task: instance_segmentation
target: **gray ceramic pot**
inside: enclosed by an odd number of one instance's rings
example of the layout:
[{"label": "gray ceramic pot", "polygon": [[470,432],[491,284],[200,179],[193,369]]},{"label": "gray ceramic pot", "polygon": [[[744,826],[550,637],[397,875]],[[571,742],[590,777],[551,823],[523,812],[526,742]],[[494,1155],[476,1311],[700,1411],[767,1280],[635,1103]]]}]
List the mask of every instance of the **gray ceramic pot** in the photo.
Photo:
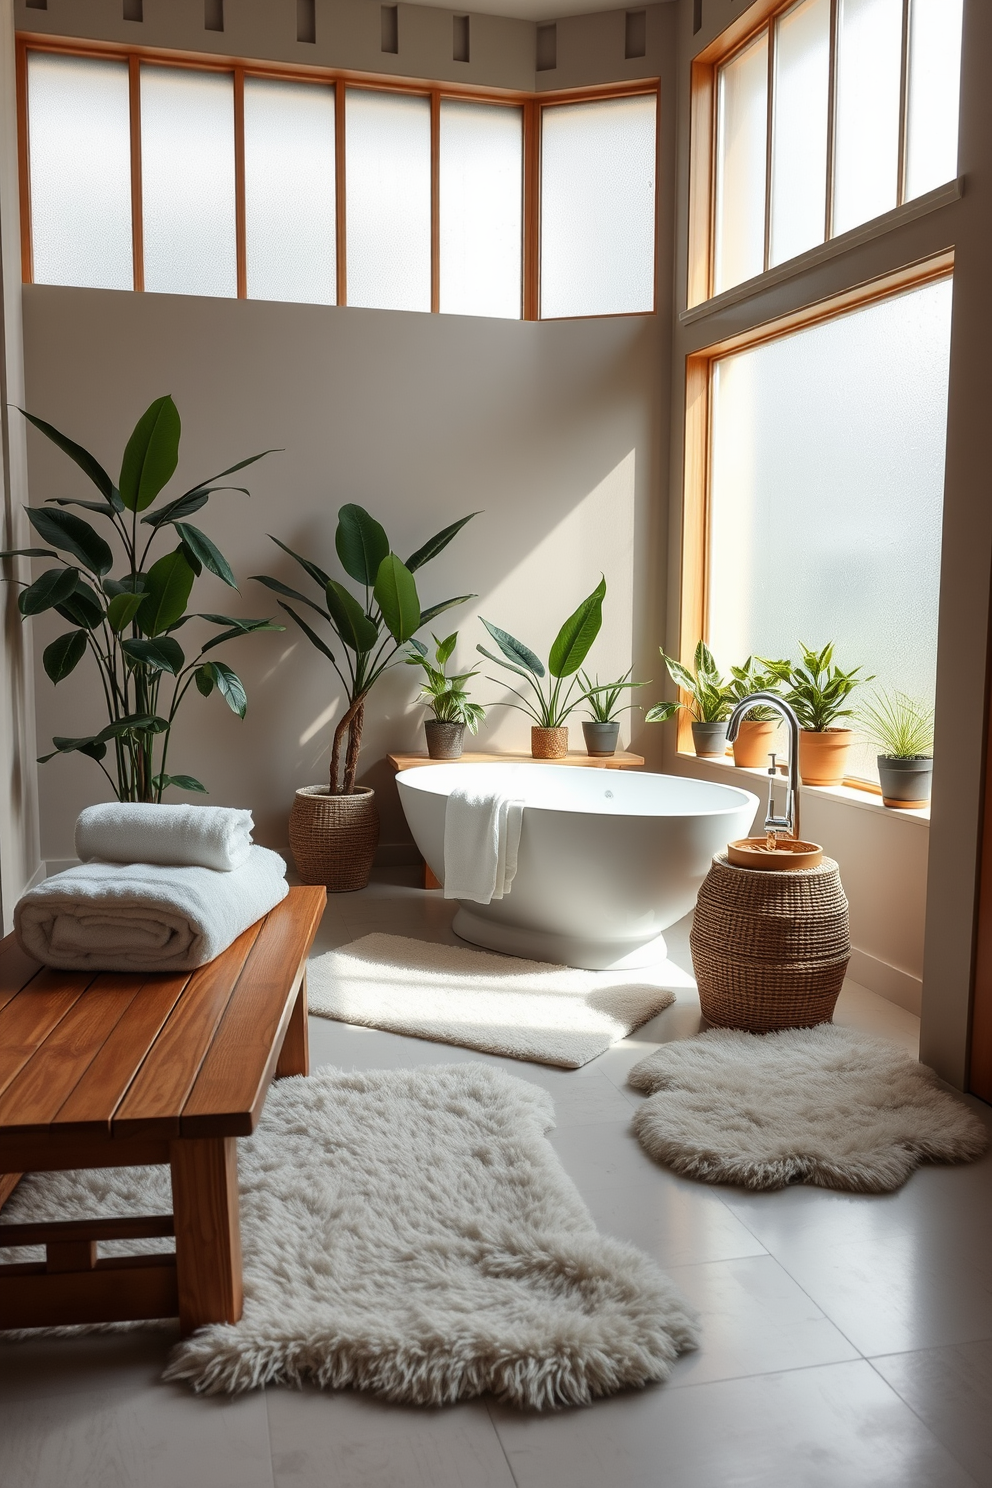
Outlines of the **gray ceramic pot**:
[{"label": "gray ceramic pot", "polygon": [[877,764],[884,805],[898,809],[911,809],[925,807],[930,801],[933,760],[927,757],[909,758],[898,758],[877,756]]},{"label": "gray ceramic pot", "polygon": [[441,760],[455,760],[461,757],[463,749],[464,724],[428,718],[425,722],[425,729],[429,758]]},{"label": "gray ceramic pot", "polygon": [[728,721],[716,722],[699,722],[693,721],[691,727],[695,752],[697,756],[724,756],[726,752]]},{"label": "gray ceramic pot", "polygon": [[612,756],[616,751],[619,729],[619,721],[604,722],[588,720],[581,723],[588,755],[592,757],[601,757]]}]

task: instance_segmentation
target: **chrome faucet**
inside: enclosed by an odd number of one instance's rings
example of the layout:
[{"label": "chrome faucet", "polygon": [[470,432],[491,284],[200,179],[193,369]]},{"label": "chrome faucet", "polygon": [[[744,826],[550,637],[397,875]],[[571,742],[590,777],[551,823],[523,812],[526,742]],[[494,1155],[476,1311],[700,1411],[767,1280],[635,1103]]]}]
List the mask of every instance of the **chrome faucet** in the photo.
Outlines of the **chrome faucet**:
[{"label": "chrome faucet", "polygon": [[[798,757],[800,725],[796,714],[790,705],[775,693],[761,690],[746,697],[736,704],[729,718],[727,732],[728,742],[733,743],[739,731],[740,724],[751,709],[757,706],[769,707],[781,715],[789,728],[789,780],[784,815],[780,817],[774,814],[773,790],[774,778],[769,787],[769,801],[764,825],[766,833],[773,833],[776,829],[789,832],[795,839],[799,837],[800,825]],[[774,777],[776,772],[775,758],[772,754],[772,766],[768,773]]]}]

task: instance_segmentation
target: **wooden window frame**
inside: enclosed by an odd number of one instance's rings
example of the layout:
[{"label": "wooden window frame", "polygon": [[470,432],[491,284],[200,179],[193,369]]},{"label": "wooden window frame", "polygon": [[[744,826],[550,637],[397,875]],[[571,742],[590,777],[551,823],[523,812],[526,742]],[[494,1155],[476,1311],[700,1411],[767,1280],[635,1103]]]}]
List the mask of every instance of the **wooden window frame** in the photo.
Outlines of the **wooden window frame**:
[{"label": "wooden window frame", "polygon": [[[700,637],[708,641],[708,602],[712,452],[712,390],[714,365],[727,355],[756,347],[953,275],[954,250],[947,250],[807,305],[754,328],[724,338],[686,356],[679,635],[678,654],[684,665],[691,666],[694,648]],[[693,756],[690,716],[684,707],[678,714],[677,753]],[[880,797],[880,786],[854,777],[846,777],[842,784]],[[688,696],[680,691],[680,701],[688,703]]]},{"label": "wooden window frame", "polygon": [[[754,4],[693,60],[691,72],[689,220],[687,307],[691,309],[715,296],[716,167],[719,72],[765,32],[768,38],[767,129],[765,172],[765,233],[763,273],[770,271],[771,232],[775,58],[779,20],[805,0],[755,0]],[[830,43],[828,85],[828,118],[823,243],[834,238],[833,224],[840,0],[830,0]],[[895,208],[905,204],[907,148],[911,0],[902,0],[902,22],[898,143]]]},{"label": "wooden window frame", "polygon": [[[540,184],[541,126],[544,108],[569,103],[590,103],[629,96],[656,96],[660,138],[660,78],[539,94],[303,65],[284,64],[166,49],[17,33],[16,58],[22,282],[34,283],[31,220],[27,69],[28,54],[32,51],[127,62],[129,70],[133,290],[144,290],[140,104],[140,67],[144,64],[223,73],[232,76],[235,120],[235,170],[237,299],[247,298],[244,114],[244,81],[249,76],[335,87],[335,178],[337,305],[347,306],[346,157],[346,92],[349,87],[421,96],[429,99],[431,112],[431,313],[440,313],[440,110],[444,98],[520,108],[522,120],[522,156],[521,320],[540,320]],[[654,298],[651,309],[627,314],[654,315],[657,302],[658,235],[656,214],[654,241]],[[656,182],[661,149],[656,139]],[[608,314],[575,319],[617,318]]]}]

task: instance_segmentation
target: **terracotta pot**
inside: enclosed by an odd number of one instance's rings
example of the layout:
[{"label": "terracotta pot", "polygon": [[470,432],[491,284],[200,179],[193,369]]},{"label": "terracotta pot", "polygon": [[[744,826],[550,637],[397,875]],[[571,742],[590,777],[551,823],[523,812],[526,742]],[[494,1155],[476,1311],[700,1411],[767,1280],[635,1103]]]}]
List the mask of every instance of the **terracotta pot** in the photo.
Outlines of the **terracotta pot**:
[{"label": "terracotta pot", "polygon": [[920,809],[928,805],[930,800],[933,759],[928,757],[901,758],[877,756],[877,764],[884,806],[896,809]]},{"label": "terracotta pot", "polygon": [[301,881],[306,884],[322,884],[331,892],[350,892],[364,888],[369,881],[379,836],[379,819],[372,788],[359,787],[350,795],[330,795],[327,786],[311,786],[297,790],[289,821],[289,842]]},{"label": "terracotta pot", "polygon": [[557,759],[564,758],[568,752],[569,731],[567,727],[547,728],[531,726],[531,753],[534,758],[543,759]]},{"label": "terracotta pot", "polygon": [[847,762],[852,733],[851,729],[837,728],[819,732],[801,730],[799,745],[799,761],[800,777],[803,784],[818,786],[836,786],[841,784],[847,771]]},{"label": "terracotta pot", "polygon": [[726,721],[716,722],[706,722],[692,721],[691,729],[695,753],[700,757],[724,757],[726,753],[727,733],[728,725]]},{"label": "terracotta pot", "polygon": [[587,752],[590,757],[607,757],[615,754],[618,740],[619,728],[619,721],[603,722],[588,720],[581,723]]},{"label": "terracotta pot", "polygon": [[462,755],[465,724],[428,718],[425,722],[425,732],[429,757],[438,760],[458,760]]},{"label": "terracotta pot", "polygon": [[775,720],[744,720],[740,725],[738,736],[733,745],[734,764],[743,768],[767,768],[774,743],[778,725]]}]

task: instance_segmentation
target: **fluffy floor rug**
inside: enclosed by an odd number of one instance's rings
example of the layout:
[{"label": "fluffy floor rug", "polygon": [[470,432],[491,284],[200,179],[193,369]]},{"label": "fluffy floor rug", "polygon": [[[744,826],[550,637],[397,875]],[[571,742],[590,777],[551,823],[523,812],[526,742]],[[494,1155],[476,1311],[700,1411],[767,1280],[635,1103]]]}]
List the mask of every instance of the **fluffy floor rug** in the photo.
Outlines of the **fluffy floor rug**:
[{"label": "fluffy floor rug", "polygon": [[944,1090],[933,1072],[890,1044],[849,1029],[825,1025],[759,1035],[716,1029],[685,1041],[668,1043],[633,1067],[628,1082],[651,1096],[636,1112],[633,1126],[647,1153],[683,1174],[712,1182],[738,1184],[754,1189],[774,1189],[800,1182],[859,1192],[888,1192],[900,1186],[919,1163],[971,1161],[985,1152],[989,1137],[981,1120],[966,1104]]},{"label": "fluffy floor rug", "polygon": [[[165,1376],[209,1393],[312,1379],[322,1385],[370,1390],[392,1401],[437,1406],[489,1392],[514,1405],[535,1409],[586,1403],[595,1397],[667,1378],[675,1355],[696,1343],[693,1313],[650,1259],[628,1243],[601,1236],[545,1136],[554,1124],[552,1099],[544,1090],[489,1066],[462,1065],[349,1074],[330,1068],[273,1085],[255,1136],[239,1141],[245,1305],[240,1323],[208,1326],[178,1345]],[[2,1210],[5,1223],[108,1212],[168,1213],[171,1202],[166,1168],[135,1168],[29,1176]],[[159,1240],[118,1249],[162,1248]]]},{"label": "fluffy floor rug", "polygon": [[620,973],[583,971],[445,944],[383,934],[371,934],[311,960],[308,967],[309,1012],[345,1022],[567,1068],[579,1068],[675,1001],[673,992]]}]

